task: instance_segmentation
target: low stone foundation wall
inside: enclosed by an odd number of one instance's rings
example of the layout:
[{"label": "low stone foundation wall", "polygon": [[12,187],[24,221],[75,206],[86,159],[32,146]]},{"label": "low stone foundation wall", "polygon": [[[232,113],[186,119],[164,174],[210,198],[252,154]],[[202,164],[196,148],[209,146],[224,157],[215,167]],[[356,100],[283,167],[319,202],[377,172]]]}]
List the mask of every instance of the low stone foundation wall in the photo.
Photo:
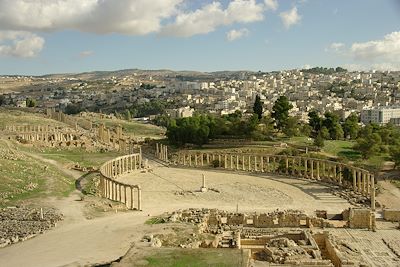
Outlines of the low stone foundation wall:
[{"label": "low stone foundation wall", "polygon": [[384,209],[383,212],[383,218],[388,221],[396,222],[400,222],[400,210],[398,209]]},{"label": "low stone foundation wall", "polygon": [[118,157],[103,164],[100,168],[101,177],[100,182],[100,189],[101,195],[105,198],[123,203],[127,206],[126,207],[132,210],[142,210],[141,195],[141,187],[138,185],[132,185],[123,183],[115,180],[120,176],[134,171],[143,169],[142,160],[142,156],[141,152],[134,154]]}]

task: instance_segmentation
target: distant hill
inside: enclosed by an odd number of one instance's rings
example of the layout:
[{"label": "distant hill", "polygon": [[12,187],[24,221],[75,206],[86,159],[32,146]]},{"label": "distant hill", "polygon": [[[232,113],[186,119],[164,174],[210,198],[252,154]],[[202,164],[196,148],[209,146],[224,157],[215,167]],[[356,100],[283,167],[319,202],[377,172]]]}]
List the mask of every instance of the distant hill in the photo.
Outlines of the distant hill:
[{"label": "distant hill", "polygon": [[234,77],[239,77],[243,73],[251,74],[256,72],[246,71],[224,71],[210,72],[188,71],[176,71],[164,69],[158,70],[152,70],[130,69],[124,69],[126,70],[106,71],[98,71],[78,73],[53,74],[43,75],[37,77],[46,78],[50,78],[54,79],[61,78],[74,78],[84,80],[89,80],[110,79],[111,77],[115,77],[119,78],[123,77],[136,75],[137,76],[143,76],[164,77],[177,78],[183,80],[187,80],[219,78]]}]

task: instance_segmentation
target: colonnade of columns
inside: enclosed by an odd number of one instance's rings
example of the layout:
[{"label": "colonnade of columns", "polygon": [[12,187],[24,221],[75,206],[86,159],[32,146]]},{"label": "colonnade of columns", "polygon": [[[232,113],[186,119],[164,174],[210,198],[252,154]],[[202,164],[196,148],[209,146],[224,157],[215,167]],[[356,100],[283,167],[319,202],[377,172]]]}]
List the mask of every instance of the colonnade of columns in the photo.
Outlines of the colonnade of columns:
[{"label": "colonnade of columns", "polygon": [[57,128],[54,127],[49,125],[7,125],[6,127],[5,125],[5,130],[11,132],[30,133],[34,132],[41,133],[53,132],[57,131]]},{"label": "colonnade of columns", "polygon": [[[192,167],[218,167],[231,170],[268,173],[272,173],[288,175],[317,180],[321,180],[336,184],[347,188],[351,188],[356,192],[371,198],[371,208],[375,210],[375,186],[374,175],[366,170],[349,165],[331,161],[311,158],[300,157],[280,155],[240,154],[203,153],[191,151],[180,151],[174,158],[174,164]],[[343,179],[346,175],[347,179]]]},{"label": "colonnade of columns", "polygon": [[36,132],[38,133],[22,133],[18,134],[18,137],[23,140],[32,141],[36,141],[49,142],[53,141],[56,142],[60,141],[61,142],[67,142],[77,140],[80,138],[74,134],[63,133],[59,132],[50,132],[42,133]]},{"label": "colonnade of columns", "polygon": [[111,200],[120,202],[125,204],[129,209],[136,210],[142,210],[141,197],[141,187],[137,185],[124,184],[115,180],[118,176],[132,172],[136,170],[142,169],[142,155],[140,151],[140,153],[123,156],[109,161],[102,165],[100,169],[102,176],[100,181],[100,185],[102,196]]},{"label": "colonnade of columns", "polygon": [[161,144],[156,143],[156,150],[155,154],[156,158],[160,159],[161,160],[169,162],[168,161],[168,146]]}]

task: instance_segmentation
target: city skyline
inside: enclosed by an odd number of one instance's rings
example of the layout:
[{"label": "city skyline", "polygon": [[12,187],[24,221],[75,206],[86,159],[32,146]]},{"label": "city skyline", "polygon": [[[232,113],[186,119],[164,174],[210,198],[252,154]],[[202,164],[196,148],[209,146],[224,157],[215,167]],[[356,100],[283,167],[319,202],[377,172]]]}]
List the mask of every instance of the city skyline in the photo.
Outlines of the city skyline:
[{"label": "city skyline", "polygon": [[190,1],[178,0],[138,1],[126,0],[117,2],[92,0],[82,1],[34,1],[20,0],[12,1],[0,0],[0,74],[39,75],[53,73],[71,73],[100,70],[138,69],[161,69],[206,71],[233,70],[268,71],[319,66],[330,67],[342,66],[351,70],[396,70],[400,69],[400,4],[396,1],[355,0],[351,1],[317,1],[313,0],[281,1],[270,0]]}]

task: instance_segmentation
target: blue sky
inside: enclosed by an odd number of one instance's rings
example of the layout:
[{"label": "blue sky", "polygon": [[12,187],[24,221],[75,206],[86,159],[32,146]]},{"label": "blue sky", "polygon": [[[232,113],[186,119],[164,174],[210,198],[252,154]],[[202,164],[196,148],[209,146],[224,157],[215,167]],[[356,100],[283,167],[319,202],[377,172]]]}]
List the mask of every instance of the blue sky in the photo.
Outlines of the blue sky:
[{"label": "blue sky", "polygon": [[400,1],[396,0],[225,0],[151,0],[38,0],[0,0],[0,74],[28,74],[37,75],[51,73],[78,72],[98,70],[112,70],[132,68],[212,71],[223,70],[240,70],[267,71],[298,68],[306,66],[324,66],[329,67],[342,66],[352,69],[400,69]]}]

